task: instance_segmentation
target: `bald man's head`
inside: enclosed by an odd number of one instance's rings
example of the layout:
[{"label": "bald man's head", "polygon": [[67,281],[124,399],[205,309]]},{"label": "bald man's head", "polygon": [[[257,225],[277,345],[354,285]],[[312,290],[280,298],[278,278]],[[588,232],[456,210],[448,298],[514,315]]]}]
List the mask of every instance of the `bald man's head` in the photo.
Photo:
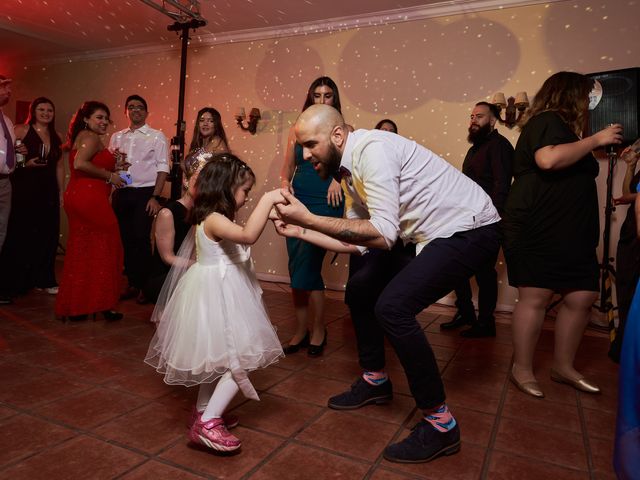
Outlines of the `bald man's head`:
[{"label": "bald man's head", "polygon": [[306,109],[299,117],[294,127],[297,141],[303,148],[303,158],[313,164],[315,170],[324,180],[339,169],[342,153],[348,134],[348,130],[340,113],[333,107],[322,104],[315,104]]}]

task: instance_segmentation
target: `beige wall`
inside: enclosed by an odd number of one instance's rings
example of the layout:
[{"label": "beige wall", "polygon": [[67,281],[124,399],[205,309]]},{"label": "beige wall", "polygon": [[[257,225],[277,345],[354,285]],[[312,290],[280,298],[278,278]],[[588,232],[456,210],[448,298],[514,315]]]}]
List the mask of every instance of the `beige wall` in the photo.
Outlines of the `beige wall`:
[{"label": "beige wall", "polygon": [[[498,90],[510,95],[525,89],[531,97],[548,75],[566,68],[586,73],[638,66],[640,39],[640,1],[611,0],[598,2],[574,1],[505,9],[334,32],[211,46],[192,45],[189,55],[185,115],[189,142],[196,110],[210,104],[221,112],[232,150],[253,167],[258,179],[253,198],[276,186],[288,130],[300,110],[308,84],[319,75],[329,75],[340,85],[344,117],[356,128],[372,128],[381,117],[394,118],[402,135],[412,138],[460,167],[468,145],[465,139],[469,111],[476,101],[487,99]],[[111,107],[115,130],[126,126],[122,103],[129,93],[139,93],[149,101],[149,123],[171,137],[175,131],[179,65],[178,51],[30,68],[14,73],[14,99],[27,101],[38,95],[50,96],[57,105],[58,129],[63,131],[73,110],[85,99],[100,99]],[[269,227],[252,251],[258,273],[287,277],[287,260],[284,242]],[[263,117],[255,137],[239,130],[232,117],[239,106],[260,108]],[[325,280],[329,286],[342,287],[346,279],[347,259],[340,255],[337,264],[325,267]],[[516,291],[507,286],[502,264],[499,305],[512,307]],[[624,212],[624,207],[615,214],[613,248]],[[500,126],[500,131],[515,144],[517,133]],[[615,191],[619,193],[623,172],[618,168]],[[603,161],[599,183],[607,168]]]}]

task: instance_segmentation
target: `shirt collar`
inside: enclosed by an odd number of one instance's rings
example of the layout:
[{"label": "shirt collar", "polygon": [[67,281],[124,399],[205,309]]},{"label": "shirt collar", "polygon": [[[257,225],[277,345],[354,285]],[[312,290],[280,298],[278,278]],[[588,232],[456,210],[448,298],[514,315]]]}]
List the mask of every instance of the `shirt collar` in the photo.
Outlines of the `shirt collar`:
[{"label": "shirt collar", "polygon": [[130,128],[125,129],[125,134],[139,132],[145,135],[149,135],[150,133],[150,127],[145,123],[144,125],[139,128],[133,130]]},{"label": "shirt collar", "polygon": [[350,176],[353,168],[353,163],[352,154],[353,150],[359,139],[366,130],[358,130],[353,132],[349,132],[347,136],[347,140],[344,148],[340,164],[340,171],[335,173],[342,178],[343,174],[348,173],[348,176]]}]

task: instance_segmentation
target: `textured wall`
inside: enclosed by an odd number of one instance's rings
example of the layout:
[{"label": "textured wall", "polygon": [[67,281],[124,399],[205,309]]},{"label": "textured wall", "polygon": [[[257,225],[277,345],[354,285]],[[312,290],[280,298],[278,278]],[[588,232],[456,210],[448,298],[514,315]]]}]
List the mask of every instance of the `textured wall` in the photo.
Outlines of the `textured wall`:
[{"label": "textured wall", "polygon": [[[345,119],[356,128],[372,128],[381,117],[394,118],[402,135],[412,138],[460,167],[468,146],[465,138],[470,109],[477,100],[489,99],[496,90],[511,96],[524,89],[532,96],[547,76],[564,68],[586,73],[638,66],[640,38],[640,1],[612,0],[603,2],[577,1],[513,8],[334,32],[203,47],[194,41],[189,54],[185,115],[189,142],[196,110],[209,104],[221,112],[232,150],[251,165],[259,179],[252,198],[276,186],[288,130],[300,111],[308,84],[319,75],[329,75],[339,84]],[[139,93],[149,101],[149,123],[172,137],[175,131],[179,64],[178,51],[29,68],[13,73],[15,100],[29,100],[38,95],[50,96],[57,105],[57,129],[64,131],[70,115],[84,99],[100,99],[111,107],[115,130],[126,126],[122,103],[129,93]],[[287,276],[285,243],[269,227],[253,250],[258,272],[283,277]],[[232,118],[236,108],[259,107],[263,116],[255,136],[240,131]],[[325,265],[325,280],[329,286],[341,287],[346,279],[347,259],[341,255],[335,265]],[[516,291],[506,286],[506,277],[502,271],[499,305],[512,306]],[[613,248],[626,206],[615,212]],[[498,129],[515,144],[517,130]],[[624,169],[618,168],[615,191],[619,193]],[[606,166],[603,162],[599,181],[603,191]]]}]

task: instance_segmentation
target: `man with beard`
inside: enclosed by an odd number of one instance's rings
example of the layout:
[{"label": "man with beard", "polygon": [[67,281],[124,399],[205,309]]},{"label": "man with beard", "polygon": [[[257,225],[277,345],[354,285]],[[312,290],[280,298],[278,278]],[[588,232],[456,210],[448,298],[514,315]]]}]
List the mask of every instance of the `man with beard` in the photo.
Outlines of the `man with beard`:
[{"label": "man with beard", "polygon": [[[497,210],[501,215],[511,185],[514,150],[510,142],[494,128],[500,112],[496,106],[485,102],[478,102],[470,114],[470,125],[468,131],[468,140],[472,145],[465,158],[462,169],[463,173],[480,185],[490,197]],[[467,279],[455,289],[457,312],[452,321],[440,324],[442,330],[450,330],[465,325],[471,325],[471,328],[461,332],[461,336],[468,338],[495,337],[495,319],[493,315],[496,306],[498,293],[497,284],[497,273],[495,269],[498,251],[496,255],[478,270],[475,276],[478,287],[478,316],[476,316],[472,300],[471,285]]]},{"label": "man with beard", "polygon": [[289,204],[276,206],[278,232],[283,235],[302,239],[333,251],[364,254],[363,261],[351,271],[345,294],[356,333],[360,366],[364,370],[348,391],[329,399],[328,407],[340,410],[356,409],[368,404],[382,404],[392,400],[392,385],[385,371],[384,336],[388,338],[404,368],[413,397],[424,416],[407,438],[386,448],[383,456],[390,461],[411,463],[429,461],[441,455],[452,455],[460,449],[460,430],[445,402],[444,388],[435,357],[416,315],[474,274],[499,249],[498,214],[490,199],[478,185],[431,151],[399,135],[378,130],[349,132],[340,113],[328,105],[313,105],[300,115],[295,126],[296,139],[303,148],[303,158],[311,163],[322,178],[340,177],[346,198],[346,218],[330,218],[312,214],[290,193],[282,192]]},{"label": "man with beard", "polygon": [[149,272],[151,256],[150,232],[153,219],[161,208],[161,195],[169,169],[167,141],[163,133],[145,124],[148,113],[146,100],[137,95],[131,95],[125,101],[125,113],[129,121],[129,127],[116,133],[111,137],[109,147],[113,151],[117,150],[126,156],[126,162],[130,164],[129,173],[132,180],[127,186],[114,191],[112,201],[113,208],[118,220],[124,251],[125,272],[128,278],[129,286],[121,298],[125,299],[137,296],[138,303],[147,303],[140,289],[145,285]]}]

